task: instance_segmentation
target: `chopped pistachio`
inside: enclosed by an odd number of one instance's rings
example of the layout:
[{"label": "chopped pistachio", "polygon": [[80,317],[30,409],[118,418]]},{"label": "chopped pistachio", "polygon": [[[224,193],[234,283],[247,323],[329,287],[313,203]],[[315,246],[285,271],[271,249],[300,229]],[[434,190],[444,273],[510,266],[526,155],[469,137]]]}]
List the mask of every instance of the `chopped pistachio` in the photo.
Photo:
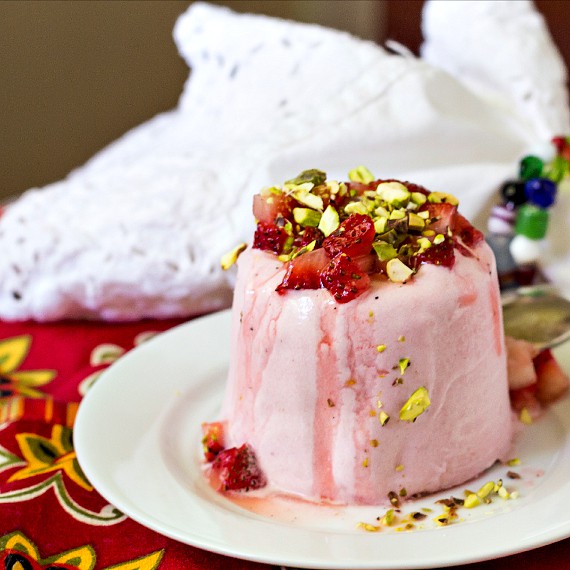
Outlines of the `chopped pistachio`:
[{"label": "chopped pistachio", "polygon": [[400,464],[396,466],[395,469],[398,472],[400,472],[404,470],[404,466],[401,464]]},{"label": "chopped pistachio", "polygon": [[427,200],[427,196],[420,192],[412,192],[411,195],[411,201],[416,204],[419,205],[423,205]]},{"label": "chopped pistachio", "polygon": [[381,425],[384,426],[389,421],[390,417],[386,412],[382,411],[379,414],[379,420]]},{"label": "chopped pistachio", "polygon": [[372,410],[369,411],[369,416],[372,417],[376,417],[376,411],[372,409]]},{"label": "chopped pistachio", "polygon": [[522,423],[526,425],[531,425],[533,422],[532,416],[526,407],[523,407],[520,412],[519,418],[521,422]]},{"label": "chopped pistachio", "polygon": [[419,231],[424,229],[425,225],[425,221],[422,217],[417,214],[410,212],[408,215],[408,226],[410,230],[414,230]]},{"label": "chopped pistachio", "polygon": [[381,524],[385,525],[386,526],[391,526],[395,523],[396,517],[394,509],[388,509],[384,515],[380,520]]},{"label": "chopped pistachio", "polygon": [[371,442],[370,443],[371,447],[375,448],[378,447],[379,443],[377,439],[373,439],[369,441]]},{"label": "chopped pistachio", "polygon": [[356,384],[356,381],[354,379],[350,379],[345,382],[345,386],[350,387],[348,386],[352,386]]},{"label": "chopped pistachio", "polygon": [[418,213],[417,215],[423,219],[426,220],[430,217],[429,213],[430,212],[426,210]]},{"label": "chopped pistachio", "polygon": [[401,420],[413,422],[429,407],[431,403],[427,389],[422,386],[415,390],[401,409],[399,416]]},{"label": "chopped pistachio", "polygon": [[364,530],[368,532],[378,532],[381,530],[381,526],[376,526],[368,523],[360,522],[357,524],[357,528],[363,529]]},{"label": "chopped pistachio", "polygon": [[385,232],[386,231],[388,218],[385,216],[380,216],[374,220],[374,225],[375,231],[377,234],[381,234]]},{"label": "chopped pistachio", "polygon": [[406,203],[410,198],[411,194],[407,188],[402,184],[398,182],[386,182],[379,184],[376,190],[380,197],[394,207],[400,207]]},{"label": "chopped pistachio", "polygon": [[412,269],[406,266],[402,261],[397,258],[389,260],[386,266],[387,275],[392,282],[396,282],[403,283],[409,279],[413,273]]},{"label": "chopped pistachio", "polygon": [[428,237],[436,235],[434,230],[426,230],[422,232],[422,236],[426,236]]},{"label": "chopped pistachio", "polygon": [[313,240],[313,241],[295,251],[291,254],[290,259],[294,259],[300,255],[301,255],[308,252],[313,251],[316,245],[316,240]]},{"label": "chopped pistachio", "polygon": [[237,260],[240,254],[246,249],[247,245],[245,243],[241,243],[227,253],[223,255],[220,261],[221,266],[223,270],[229,269]]},{"label": "chopped pistachio", "polygon": [[521,464],[519,463],[521,463],[519,458],[513,458],[509,460],[508,459],[507,464],[510,466],[516,466]]},{"label": "chopped pistachio", "polygon": [[345,213],[350,215],[355,213],[368,215],[369,211],[363,202],[359,201],[350,202],[346,205],[344,209]]},{"label": "chopped pistachio", "polygon": [[442,234],[437,234],[433,241],[434,245],[438,245],[444,242],[445,240],[445,236]]},{"label": "chopped pistachio", "polygon": [[320,170],[316,169],[309,169],[301,172],[298,176],[293,179],[286,181],[285,184],[298,186],[308,182],[315,186],[325,183],[326,179],[326,173]]},{"label": "chopped pistachio", "polygon": [[510,498],[510,494],[505,487],[502,486],[498,489],[497,493],[501,498],[505,499],[505,500]]},{"label": "chopped pistachio", "polygon": [[410,359],[408,358],[403,358],[399,359],[399,365],[401,374],[404,374],[405,370],[409,367],[410,363]]},{"label": "chopped pistachio", "polygon": [[359,182],[365,184],[367,184],[374,181],[374,175],[364,166],[361,165],[349,171],[348,175],[349,179],[353,182]]},{"label": "chopped pistachio", "polygon": [[309,208],[302,208],[298,207],[293,209],[293,215],[296,222],[302,226],[307,227],[315,227],[319,226],[322,216],[319,212]]},{"label": "chopped pistachio", "polygon": [[432,246],[432,242],[427,238],[425,237],[422,237],[418,238],[417,242],[420,246],[420,250],[419,248],[418,253],[422,253],[430,247]]},{"label": "chopped pistachio", "polygon": [[398,342],[405,342],[406,339],[404,335],[402,335],[398,337]]},{"label": "chopped pistachio", "polygon": [[386,345],[384,344],[380,344],[382,345],[378,345],[376,348],[379,353],[384,352],[382,351],[386,350]]},{"label": "chopped pistachio", "polygon": [[382,241],[378,241],[373,243],[373,248],[377,255],[380,261],[388,261],[394,259],[398,254],[397,250],[393,246],[393,245]]},{"label": "chopped pistachio", "polygon": [[477,491],[477,495],[480,499],[484,499],[494,491],[495,487],[495,482],[491,481],[490,481],[486,483]]},{"label": "chopped pistachio", "polygon": [[384,217],[388,218],[390,214],[390,213],[387,209],[382,206],[377,206],[374,211],[375,216]]},{"label": "chopped pistachio", "polygon": [[408,215],[406,211],[402,209],[395,209],[390,213],[389,218],[391,220],[401,220],[407,218]]},{"label": "chopped pistachio", "polygon": [[339,214],[333,206],[329,204],[325,210],[318,224],[318,229],[327,237],[331,234],[338,228],[340,223],[339,218]]},{"label": "chopped pistachio", "polygon": [[369,464],[369,460],[368,457],[366,457],[363,462],[362,465],[365,468],[367,468]]},{"label": "chopped pistachio", "polygon": [[305,185],[298,186],[291,190],[291,194],[295,200],[301,204],[310,208],[314,210],[322,211],[324,206],[322,198],[310,192],[309,184],[303,184]]},{"label": "chopped pistachio", "polygon": [[459,204],[459,200],[455,196],[451,194],[440,192],[432,192],[428,195],[427,200],[431,203],[448,203],[456,206]]},{"label": "chopped pistachio", "polygon": [[478,495],[474,493],[470,493],[465,499],[464,503],[464,507],[469,508],[473,508],[481,504],[481,500],[478,496]]}]

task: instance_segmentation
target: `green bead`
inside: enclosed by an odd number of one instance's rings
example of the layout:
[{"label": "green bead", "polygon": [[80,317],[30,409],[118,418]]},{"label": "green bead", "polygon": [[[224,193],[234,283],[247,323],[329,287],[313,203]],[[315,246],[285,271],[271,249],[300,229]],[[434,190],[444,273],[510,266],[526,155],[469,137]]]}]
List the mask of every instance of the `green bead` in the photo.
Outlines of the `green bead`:
[{"label": "green bead", "polygon": [[519,235],[523,235],[531,239],[539,240],[545,237],[547,229],[549,215],[547,210],[535,206],[531,204],[525,204],[519,207],[515,224],[515,233]]},{"label": "green bead", "polygon": [[543,161],[539,158],[532,155],[528,155],[521,160],[520,165],[520,177],[525,180],[533,178],[537,178],[541,176],[544,165]]}]

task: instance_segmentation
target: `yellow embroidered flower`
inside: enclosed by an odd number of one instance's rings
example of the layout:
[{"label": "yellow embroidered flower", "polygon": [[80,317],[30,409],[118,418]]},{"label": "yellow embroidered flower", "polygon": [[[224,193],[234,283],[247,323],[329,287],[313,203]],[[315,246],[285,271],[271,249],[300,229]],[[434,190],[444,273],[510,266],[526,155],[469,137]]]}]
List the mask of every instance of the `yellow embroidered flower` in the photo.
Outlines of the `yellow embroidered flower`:
[{"label": "yellow embroidered flower", "polygon": [[78,463],[72,442],[72,429],[61,425],[53,425],[51,440],[33,433],[17,433],[16,437],[22,455],[27,465],[10,476],[9,481],[20,480],[57,471],[62,471],[76,484],[89,491],[93,489]]},{"label": "yellow embroidered flower", "polygon": [[0,340],[0,397],[8,397],[16,395],[20,395],[35,398],[41,398],[45,395],[35,388],[45,385],[50,382],[56,375],[56,370],[18,370],[28,354],[31,345],[32,337],[29,335],[22,335],[16,337]]}]

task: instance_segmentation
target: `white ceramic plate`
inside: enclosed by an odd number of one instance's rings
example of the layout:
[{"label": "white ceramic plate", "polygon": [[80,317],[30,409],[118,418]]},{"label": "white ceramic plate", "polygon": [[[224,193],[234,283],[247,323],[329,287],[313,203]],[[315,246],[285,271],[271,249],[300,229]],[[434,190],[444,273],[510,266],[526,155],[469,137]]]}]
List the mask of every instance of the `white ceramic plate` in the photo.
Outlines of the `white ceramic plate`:
[{"label": "white ceramic plate", "polygon": [[[74,439],[80,465],[99,492],[110,502],[138,522],[174,539],[211,551],[249,560],[307,568],[338,569],[432,568],[484,560],[527,550],[570,536],[570,436],[570,398],[552,407],[543,419],[521,431],[516,452],[522,463],[519,467],[496,466],[481,479],[468,484],[476,491],[482,483],[502,477],[510,489],[521,494],[516,500],[494,500],[492,504],[458,511],[462,520],[441,528],[431,520],[443,510],[434,500],[463,494],[464,486],[411,504],[408,511],[430,508],[434,511],[412,531],[402,533],[392,527],[375,533],[356,528],[358,522],[373,523],[386,509],[323,507],[285,500],[233,502],[213,491],[203,479],[200,457],[201,422],[215,419],[221,401],[229,357],[229,312],[224,312],[196,320],[159,335],[123,357],[103,374],[81,403],[75,426]],[[566,370],[570,370],[570,342],[556,351]],[[523,477],[516,480],[507,478],[509,468]]]}]

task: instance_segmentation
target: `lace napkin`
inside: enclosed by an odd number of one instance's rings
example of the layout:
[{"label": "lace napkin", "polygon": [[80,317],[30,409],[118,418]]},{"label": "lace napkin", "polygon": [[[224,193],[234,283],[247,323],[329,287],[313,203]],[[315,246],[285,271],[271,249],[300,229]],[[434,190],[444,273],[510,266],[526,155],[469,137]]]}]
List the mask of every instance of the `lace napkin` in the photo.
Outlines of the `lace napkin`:
[{"label": "lace napkin", "polygon": [[[530,1],[476,1],[470,2],[429,1],[425,6],[422,58],[392,52],[339,31],[255,15],[236,14],[226,8],[196,2],[177,20],[173,38],[192,71],[176,108],[132,130],[61,181],[43,188],[30,190],[8,207],[0,218],[0,318],[50,320],[81,317],[114,320],[189,316],[223,308],[230,305],[234,273],[221,271],[218,259],[238,242],[249,240],[252,234],[251,196],[263,186],[281,182],[308,168],[323,168],[329,176],[344,179],[351,168],[363,163],[378,177],[404,178],[460,197],[462,211],[482,228],[501,181],[515,175],[519,158],[557,134],[570,132],[564,66],[543,21]],[[568,261],[567,246],[551,231],[553,247],[545,269],[564,276]],[[570,205],[567,191],[554,210],[553,229],[569,227]]]}]

